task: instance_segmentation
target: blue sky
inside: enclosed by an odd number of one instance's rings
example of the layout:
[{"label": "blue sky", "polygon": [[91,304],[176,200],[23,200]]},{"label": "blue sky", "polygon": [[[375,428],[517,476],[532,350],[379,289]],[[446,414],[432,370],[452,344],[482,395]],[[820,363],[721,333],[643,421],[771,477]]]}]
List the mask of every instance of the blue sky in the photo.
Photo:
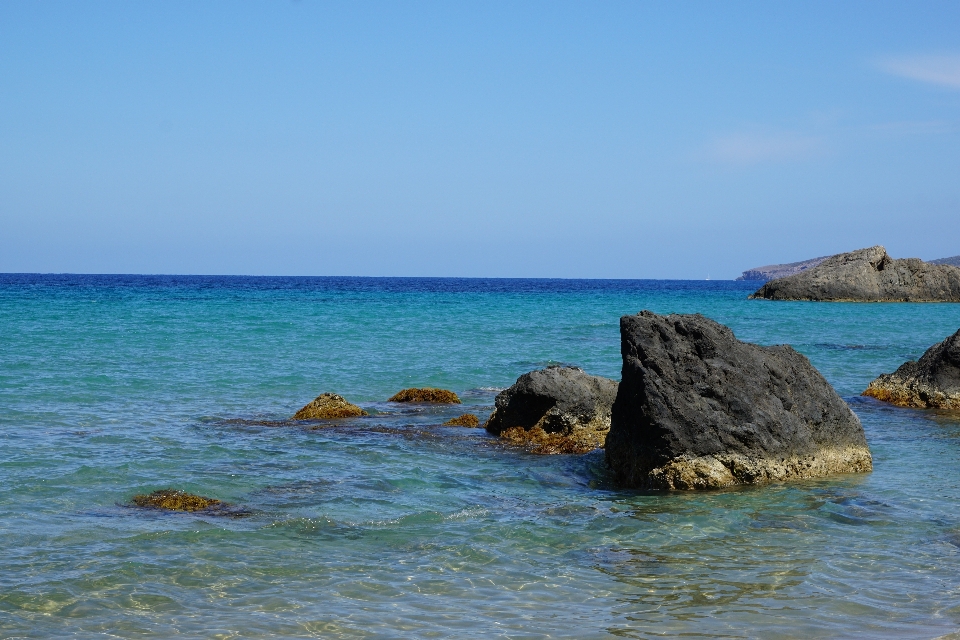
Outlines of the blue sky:
[{"label": "blue sky", "polygon": [[628,2],[331,3],[302,0],[295,2],[0,2],[0,272],[49,272],[664,278],[734,278],[745,268],[884,244],[893,256],[932,258],[960,254],[960,2]]}]

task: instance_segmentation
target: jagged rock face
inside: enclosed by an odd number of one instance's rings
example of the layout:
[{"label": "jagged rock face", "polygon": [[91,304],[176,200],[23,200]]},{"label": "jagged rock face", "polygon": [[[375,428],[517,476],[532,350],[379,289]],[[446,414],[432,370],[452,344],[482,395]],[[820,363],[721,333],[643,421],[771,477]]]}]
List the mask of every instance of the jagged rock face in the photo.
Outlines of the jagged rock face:
[{"label": "jagged rock face", "polygon": [[356,417],[368,415],[366,411],[357,406],[350,403],[341,396],[333,393],[323,393],[302,408],[293,416],[293,420],[317,420]]},{"label": "jagged rock face", "polygon": [[931,302],[939,301],[960,302],[960,268],[944,264],[930,264],[917,259],[891,259],[882,245],[830,257],[817,266],[797,274],[768,282],[750,297],[777,300],[858,301],[898,301]]},{"label": "jagged rock face", "polygon": [[606,457],[617,481],[624,486],[660,489],[705,489],[821,476],[835,473],[870,471],[873,464],[862,427],[855,414],[805,357],[786,345],[765,347],[738,341],[728,328],[698,314],[661,316],[645,311],[637,315],[621,317],[622,379],[612,411],[612,425],[606,441]]},{"label": "jagged rock face", "polygon": [[960,330],[950,337],[928,349],[918,361],[905,362],[893,374],[883,374],[869,384],[863,395],[904,407],[960,410]]},{"label": "jagged rock face", "polygon": [[579,368],[554,366],[522,375],[513,386],[497,395],[494,410],[484,426],[488,431],[513,443],[528,446],[534,453],[584,453],[603,446],[610,424],[611,407],[616,396],[618,386],[615,381],[585,373]]}]

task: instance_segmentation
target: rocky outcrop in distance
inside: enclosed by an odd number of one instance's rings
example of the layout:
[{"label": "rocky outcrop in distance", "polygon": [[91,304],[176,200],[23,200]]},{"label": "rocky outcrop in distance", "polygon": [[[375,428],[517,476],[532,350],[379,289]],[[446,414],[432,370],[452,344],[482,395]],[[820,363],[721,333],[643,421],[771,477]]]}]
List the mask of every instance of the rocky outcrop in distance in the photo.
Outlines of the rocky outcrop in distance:
[{"label": "rocky outcrop in distance", "polygon": [[460,404],[461,401],[457,394],[451,391],[437,388],[409,388],[400,391],[387,400],[390,402],[411,403],[433,403]]},{"label": "rocky outcrop in distance", "polygon": [[782,264],[777,264],[757,267],[744,271],[740,277],[736,278],[737,281],[760,281],[764,282],[796,274],[816,266],[823,262],[828,256],[798,262]]},{"label": "rocky outcrop in distance", "polygon": [[945,265],[960,267],[960,255],[951,257],[938,259],[929,261],[930,264]]},{"label": "rocky outcrop in distance", "polygon": [[872,459],[860,420],[804,356],[786,345],[766,347],[738,341],[730,329],[698,314],[661,316],[645,310],[638,315],[621,317],[622,378],[612,410],[612,423],[606,442],[606,458],[617,482],[623,486],[653,489],[710,489],[742,484],[754,484],[872,470]]},{"label": "rocky outcrop in distance", "polygon": [[903,407],[960,410],[960,329],[957,332],[926,351],[918,361],[910,361],[903,364],[893,374],[883,374],[869,384],[863,395]]},{"label": "rocky outcrop in distance", "polygon": [[914,258],[892,259],[882,245],[829,257],[818,265],[800,273],[768,282],[749,297],[753,299],[824,301],[897,302],[960,302],[960,268],[944,264],[930,264]]},{"label": "rocky outcrop in distance", "polygon": [[302,408],[293,416],[293,420],[324,420],[356,417],[370,415],[366,411],[355,405],[350,403],[341,396],[333,393],[323,393]]},{"label": "rocky outcrop in distance", "polygon": [[603,446],[610,424],[611,408],[617,392],[617,382],[588,374],[576,367],[552,366],[521,375],[514,385],[498,394],[495,399],[495,409],[484,426],[487,431],[514,444],[526,446],[533,452],[542,454],[585,453]]}]

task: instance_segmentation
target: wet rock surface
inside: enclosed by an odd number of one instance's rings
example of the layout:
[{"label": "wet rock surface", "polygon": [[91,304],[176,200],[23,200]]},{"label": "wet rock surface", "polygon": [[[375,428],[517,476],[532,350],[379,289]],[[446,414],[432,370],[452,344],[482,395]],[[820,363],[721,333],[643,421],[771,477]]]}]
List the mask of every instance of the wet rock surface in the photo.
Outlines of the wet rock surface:
[{"label": "wet rock surface", "polygon": [[571,453],[585,453],[603,446],[610,424],[610,411],[617,392],[617,383],[612,380],[590,375],[575,367],[554,366],[522,375],[513,386],[496,395],[494,411],[484,426],[487,431],[515,444],[528,446],[532,452],[544,454]]},{"label": "wet rock surface", "polygon": [[293,416],[293,420],[320,420],[356,417],[368,415],[368,412],[349,402],[339,395],[331,393],[323,393],[302,408]]},{"label": "wet rock surface", "polygon": [[757,299],[786,300],[892,302],[902,301],[925,302],[960,302],[960,268],[946,264],[932,264],[914,258],[892,259],[882,245],[829,257],[818,265],[797,274],[769,281],[749,297]]},{"label": "wet rock surface", "polygon": [[623,486],[656,489],[706,489],[872,470],[872,461],[860,420],[807,359],[787,345],[765,347],[739,341],[728,328],[698,314],[662,316],[647,311],[621,318],[622,379],[612,411],[612,425],[606,441],[606,457],[617,482]]},{"label": "wet rock surface", "polygon": [[460,404],[461,401],[457,394],[451,391],[437,388],[411,388],[404,389],[389,398],[388,402],[435,403]]},{"label": "wet rock surface", "polygon": [[893,374],[883,374],[869,384],[863,395],[868,396],[903,407],[960,410],[960,329],[956,333],[928,349],[918,361],[905,362]]}]

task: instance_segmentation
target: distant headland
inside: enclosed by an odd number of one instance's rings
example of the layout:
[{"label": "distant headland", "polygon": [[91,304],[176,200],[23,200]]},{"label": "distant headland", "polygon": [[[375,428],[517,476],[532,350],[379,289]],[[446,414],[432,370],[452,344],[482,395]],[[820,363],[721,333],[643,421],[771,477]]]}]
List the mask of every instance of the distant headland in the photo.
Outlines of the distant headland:
[{"label": "distant headland", "polygon": [[[793,263],[775,264],[752,268],[743,271],[741,276],[735,279],[739,281],[757,281],[764,282],[796,274],[817,266],[831,256],[823,256]],[[960,255],[956,256],[926,261],[930,264],[960,266]]]},{"label": "distant headland", "polygon": [[895,259],[889,256],[884,248],[880,245],[825,258],[815,266],[787,276],[768,281],[750,297],[754,299],[828,301],[880,302],[960,302],[960,268],[949,264],[933,264],[915,258]]}]

